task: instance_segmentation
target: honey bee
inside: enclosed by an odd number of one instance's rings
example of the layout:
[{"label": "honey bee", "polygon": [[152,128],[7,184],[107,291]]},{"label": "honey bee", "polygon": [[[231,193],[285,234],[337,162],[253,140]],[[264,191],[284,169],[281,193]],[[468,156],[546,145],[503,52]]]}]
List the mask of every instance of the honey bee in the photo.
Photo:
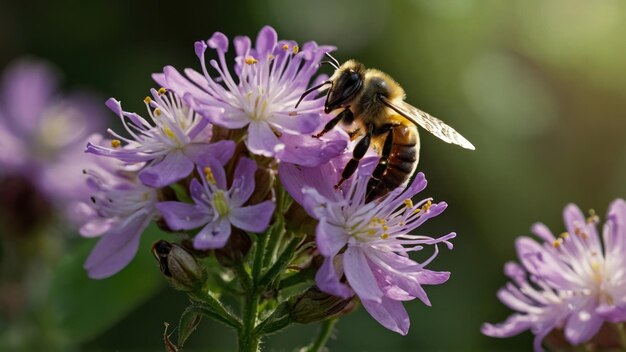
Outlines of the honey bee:
[{"label": "honey bee", "polygon": [[354,148],[352,158],[347,164],[336,187],[338,187],[355,172],[360,161],[372,145],[381,157],[368,182],[367,201],[380,197],[408,181],[414,173],[418,163],[420,143],[417,124],[445,142],[455,144],[467,149],[476,149],[468,140],[442,121],[404,101],[405,93],[402,87],[390,76],[376,69],[368,68],[353,59],[341,64],[328,53],[326,55],[333,61],[324,61],[335,68],[334,74],[327,81],[304,92],[295,107],[311,92],[327,90],[324,109],[325,113],[339,111],[336,116],[325,125],[322,131],[313,136],[319,138],[341,122],[345,125],[357,125],[356,129],[348,132],[351,137],[363,135]]}]

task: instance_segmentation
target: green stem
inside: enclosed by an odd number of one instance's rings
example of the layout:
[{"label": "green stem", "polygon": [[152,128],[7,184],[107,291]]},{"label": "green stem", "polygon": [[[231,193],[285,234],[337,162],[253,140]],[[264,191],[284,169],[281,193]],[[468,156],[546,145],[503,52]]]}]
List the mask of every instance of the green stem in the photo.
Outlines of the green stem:
[{"label": "green stem", "polygon": [[620,324],[615,324],[616,329],[618,333],[620,340],[621,345],[626,351],[626,332],[624,329],[624,323],[618,323]]},{"label": "green stem", "polygon": [[295,252],[296,247],[301,243],[301,239],[295,238],[288,243],[283,252],[273,265],[262,277],[259,282],[259,286],[266,287],[272,283],[283,271],[290,262]]},{"label": "green stem", "polygon": [[318,335],[314,341],[312,346],[306,352],[318,352],[322,351],[331,335],[334,327],[338,319],[334,318],[335,319],[329,319],[323,322],[320,331]]},{"label": "green stem", "polygon": [[238,338],[239,342],[239,352],[257,352],[260,341],[260,337],[256,334],[254,332],[258,311],[259,297],[258,293],[253,291],[248,293],[245,300],[242,317],[243,322],[242,329],[240,329]]}]

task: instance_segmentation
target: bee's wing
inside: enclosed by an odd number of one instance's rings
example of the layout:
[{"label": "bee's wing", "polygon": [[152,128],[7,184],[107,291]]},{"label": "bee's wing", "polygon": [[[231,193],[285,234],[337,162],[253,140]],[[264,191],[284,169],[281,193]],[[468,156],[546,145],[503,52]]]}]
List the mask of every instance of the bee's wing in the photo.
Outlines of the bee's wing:
[{"label": "bee's wing", "polygon": [[403,101],[396,103],[392,102],[385,97],[381,96],[381,98],[384,104],[412,122],[422,127],[440,139],[448,143],[455,144],[467,149],[475,150],[475,146],[455,130],[437,118]]}]

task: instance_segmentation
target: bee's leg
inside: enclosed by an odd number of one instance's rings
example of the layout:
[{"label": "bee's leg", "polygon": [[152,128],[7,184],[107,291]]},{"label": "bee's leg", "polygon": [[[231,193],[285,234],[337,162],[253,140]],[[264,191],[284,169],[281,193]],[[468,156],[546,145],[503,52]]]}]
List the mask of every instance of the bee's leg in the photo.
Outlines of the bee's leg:
[{"label": "bee's leg", "polygon": [[361,131],[358,127],[352,131],[348,132],[349,137],[351,141],[354,141],[358,135],[359,135]]},{"label": "bee's leg", "polygon": [[393,128],[397,125],[391,124],[386,124],[375,131],[375,134],[379,135],[387,132],[387,135],[384,142],[379,161],[369,180],[367,188],[366,202],[372,201],[375,197],[381,193],[376,191],[381,184],[381,180],[387,169],[393,145]]},{"label": "bee's leg", "polygon": [[348,120],[353,120],[354,118],[352,113],[348,106],[346,109],[345,109],[335,117],[328,122],[320,133],[313,135],[313,137],[318,138],[319,138],[326,133],[332,129],[341,121],[345,119]]},{"label": "bee's leg", "polygon": [[342,183],[353,175],[357,168],[360,160],[361,160],[369,148],[373,131],[373,125],[369,125],[367,128],[367,132],[365,136],[358,142],[354,149],[353,153],[352,158],[347,164],[344,169],[342,173],[341,178],[335,188],[339,188]]}]

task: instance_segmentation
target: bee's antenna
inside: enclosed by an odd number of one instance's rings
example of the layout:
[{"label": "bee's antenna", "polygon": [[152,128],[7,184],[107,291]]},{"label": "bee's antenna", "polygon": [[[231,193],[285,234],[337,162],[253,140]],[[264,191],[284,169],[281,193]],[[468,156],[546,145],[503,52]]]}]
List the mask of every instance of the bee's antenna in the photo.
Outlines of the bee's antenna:
[{"label": "bee's antenna", "polygon": [[335,70],[339,69],[339,68],[334,62],[330,61],[323,61],[319,63],[322,64],[328,64],[332,66]]},{"label": "bee's antenna", "polygon": [[296,109],[298,106],[305,97],[316,90],[328,84],[332,84],[332,81],[329,80],[324,82],[319,85],[313,87],[307,90],[303,93],[298,101],[295,106]]},{"label": "bee's antenna", "polygon": [[340,65],[337,59],[332,56],[329,52],[326,52],[325,55],[333,61],[338,68]]}]

